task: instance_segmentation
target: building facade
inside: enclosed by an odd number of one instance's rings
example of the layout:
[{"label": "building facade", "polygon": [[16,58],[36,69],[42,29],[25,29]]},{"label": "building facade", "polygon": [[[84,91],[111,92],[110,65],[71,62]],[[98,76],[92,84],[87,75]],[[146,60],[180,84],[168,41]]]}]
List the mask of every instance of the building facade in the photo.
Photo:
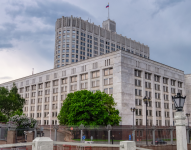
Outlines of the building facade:
[{"label": "building facade", "polygon": [[55,27],[55,40],[54,63],[54,68],[56,68],[87,59],[98,56],[118,50],[124,50],[132,53],[142,57],[149,58],[150,54],[149,48],[148,46],[135,41],[123,36],[116,33],[116,23],[109,19],[103,22],[102,27],[96,25],[87,21],[72,16],[70,17],[64,17],[57,19]]},{"label": "building facade", "polygon": [[134,123],[137,125],[146,125],[146,108],[142,97],[147,96],[151,97],[151,101],[149,102],[147,116],[148,114],[148,124],[159,126],[159,125],[166,126],[174,125],[174,104],[171,97],[179,92],[185,95],[185,83],[184,72],[182,71],[134,54],[125,50],[119,50],[109,53],[67,65],[63,67],[56,68],[46,71],[15,80],[1,84],[0,85],[9,89],[12,87],[13,83],[17,85],[19,92],[26,100],[23,110],[25,114],[38,120],[39,124],[46,125],[58,123],[57,116],[60,111],[62,104],[68,93],[84,89],[94,92],[100,90],[113,95],[114,99],[117,104],[116,108],[119,109],[120,115],[122,119],[121,125],[133,125],[133,114],[130,109],[134,106],[136,109]]}]

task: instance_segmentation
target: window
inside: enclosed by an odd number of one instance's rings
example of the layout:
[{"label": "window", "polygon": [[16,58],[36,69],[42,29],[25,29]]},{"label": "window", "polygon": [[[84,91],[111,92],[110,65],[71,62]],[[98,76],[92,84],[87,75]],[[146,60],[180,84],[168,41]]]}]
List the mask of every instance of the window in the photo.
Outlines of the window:
[{"label": "window", "polygon": [[145,79],[150,80],[151,80],[151,74],[149,73],[145,73]]},{"label": "window", "polygon": [[163,86],[163,92],[168,92],[168,87],[167,86]]},{"label": "window", "polygon": [[181,88],[182,88],[182,84],[184,83],[178,81],[178,87]]},{"label": "window", "polygon": [[171,85],[174,86],[175,86],[175,82],[177,81],[171,79]]},{"label": "window", "polygon": [[160,90],[160,85],[156,84],[155,85],[155,90],[161,91]]},{"label": "window", "polygon": [[142,90],[136,89],[135,90],[135,95],[137,96],[141,96],[142,94]]},{"label": "window", "polygon": [[168,84],[168,78],[163,77],[165,78],[163,78],[163,83],[166,84]]},{"label": "window", "polygon": [[160,99],[160,93],[155,93],[155,97],[156,99]]},{"label": "window", "polygon": [[99,71],[95,71],[93,72],[92,73],[92,78],[96,78],[100,76],[100,72]]},{"label": "window", "polygon": [[160,82],[160,76],[156,75],[154,75],[154,81],[159,82]]},{"label": "window", "polygon": [[141,106],[142,104],[142,100],[140,99],[135,99],[135,105],[137,106]]},{"label": "window", "polygon": [[73,76],[72,78],[71,76],[71,82],[77,82],[77,76]]},{"label": "window", "polygon": [[173,94],[177,93],[175,91],[175,88],[171,88],[171,93]]},{"label": "window", "polygon": [[109,68],[111,69],[105,69],[104,72],[104,76],[111,75],[113,74],[113,68]]},{"label": "window", "polygon": [[88,78],[88,73],[84,74],[81,75],[81,80],[87,80]]},{"label": "window", "polygon": [[66,57],[69,57],[69,54],[66,54]]},{"label": "window", "polygon": [[141,80],[139,80],[135,79],[135,86],[141,86]]},{"label": "window", "polygon": [[151,89],[151,83],[147,82],[145,82],[145,88]]},{"label": "window", "polygon": [[140,77],[141,77],[141,71],[137,70],[135,70],[134,73],[135,76]]}]

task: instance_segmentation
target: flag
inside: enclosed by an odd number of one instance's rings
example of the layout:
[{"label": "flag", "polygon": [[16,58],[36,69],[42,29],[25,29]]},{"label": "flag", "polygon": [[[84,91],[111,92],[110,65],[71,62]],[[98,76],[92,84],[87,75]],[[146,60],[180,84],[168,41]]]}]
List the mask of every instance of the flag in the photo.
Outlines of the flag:
[{"label": "flag", "polygon": [[106,7],[107,9],[109,7],[109,3]]}]

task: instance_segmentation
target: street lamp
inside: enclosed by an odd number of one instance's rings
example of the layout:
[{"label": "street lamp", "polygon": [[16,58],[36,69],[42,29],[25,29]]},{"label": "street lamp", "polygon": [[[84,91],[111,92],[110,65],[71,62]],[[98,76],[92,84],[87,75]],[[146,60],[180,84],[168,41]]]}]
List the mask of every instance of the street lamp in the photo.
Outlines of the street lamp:
[{"label": "street lamp", "polygon": [[134,123],[134,113],[136,109],[137,108],[131,108],[131,112],[133,112],[133,132],[132,137],[133,135],[133,141],[135,141],[135,136]]},{"label": "street lamp", "polygon": [[173,96],[172,95],[172,100],[173,100],[177,111],[183,111],[184,101],[185,103],[186,96],[184,97],[181,96],[181,93],[177,93],[177,95]]},{"label": "street lamp", "polygon": [[178,95],[172,96],[172,100],[174,101],[174,104],[177,111],[175,113],[175,118],[176,132],[177,146],[177,150],[187,150],[187,142],[188,138],[186,141],[186,132],[185,121],[186,117],[183,111],[183,107],[185,102],[186,96],[184,97],[180,95],[182,94],[178,93],[176,94]]},{"label": "street lamp", "polygon": [[134,127],[134,113],[136,109],[137,108],[131,108],[131,112],[133,112],[133,129]]},{"label": "street lamp", "polygon": [[148,145],[147,136],[147,110],[148,102],[151,100],[150,97],[145,96],[143,99],[143,100],[146,105],[146,145]]}]

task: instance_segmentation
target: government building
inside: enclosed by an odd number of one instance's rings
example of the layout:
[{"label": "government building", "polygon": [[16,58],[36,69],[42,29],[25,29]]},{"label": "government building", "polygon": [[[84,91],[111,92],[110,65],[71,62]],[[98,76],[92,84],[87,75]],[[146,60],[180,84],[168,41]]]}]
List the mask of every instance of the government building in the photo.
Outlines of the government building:
[{"label": "government building", "polygon": [[59,124],[57,117],[60,111],[62,104],[68,93],[85,89],[94,92],[100,90],[113,96],[115,101],[117,104],[116,108],[118,109],[122,118],[120,125],[133,125],[133,112],[131,112],[131,108],[136,107],[134,124],[139,125],[146,125],[146,106],[143,101],[144,96],[152,98],[148,105],[147,118],[148,125],[165,126],[174,126],[174,116],[175,108],[171,98],[178,93],[184,95],[188,94],[184,109],[185,113],[188,113],[189,109],[188,108],[191,104],[191,95],[188,89],[191,89],[191,75],[184,75],[184,72],[180,70],[152,60],[150,58],[150,52],[148,46],[117,34],[116,31],[116,23],[111,20],[104,21],[101,27],[85,21],[80,18],[75,18],[71,17],[62,17],[56,21],[55,34],[54,67],[53,69],[38,73],[12,81],[0,84],[1,87],[11,88],[14,82],[19,90],[19,92],[26,101],[23,110],[28,117],[32,117],[38,120],[38,123],[42,125]]}]

